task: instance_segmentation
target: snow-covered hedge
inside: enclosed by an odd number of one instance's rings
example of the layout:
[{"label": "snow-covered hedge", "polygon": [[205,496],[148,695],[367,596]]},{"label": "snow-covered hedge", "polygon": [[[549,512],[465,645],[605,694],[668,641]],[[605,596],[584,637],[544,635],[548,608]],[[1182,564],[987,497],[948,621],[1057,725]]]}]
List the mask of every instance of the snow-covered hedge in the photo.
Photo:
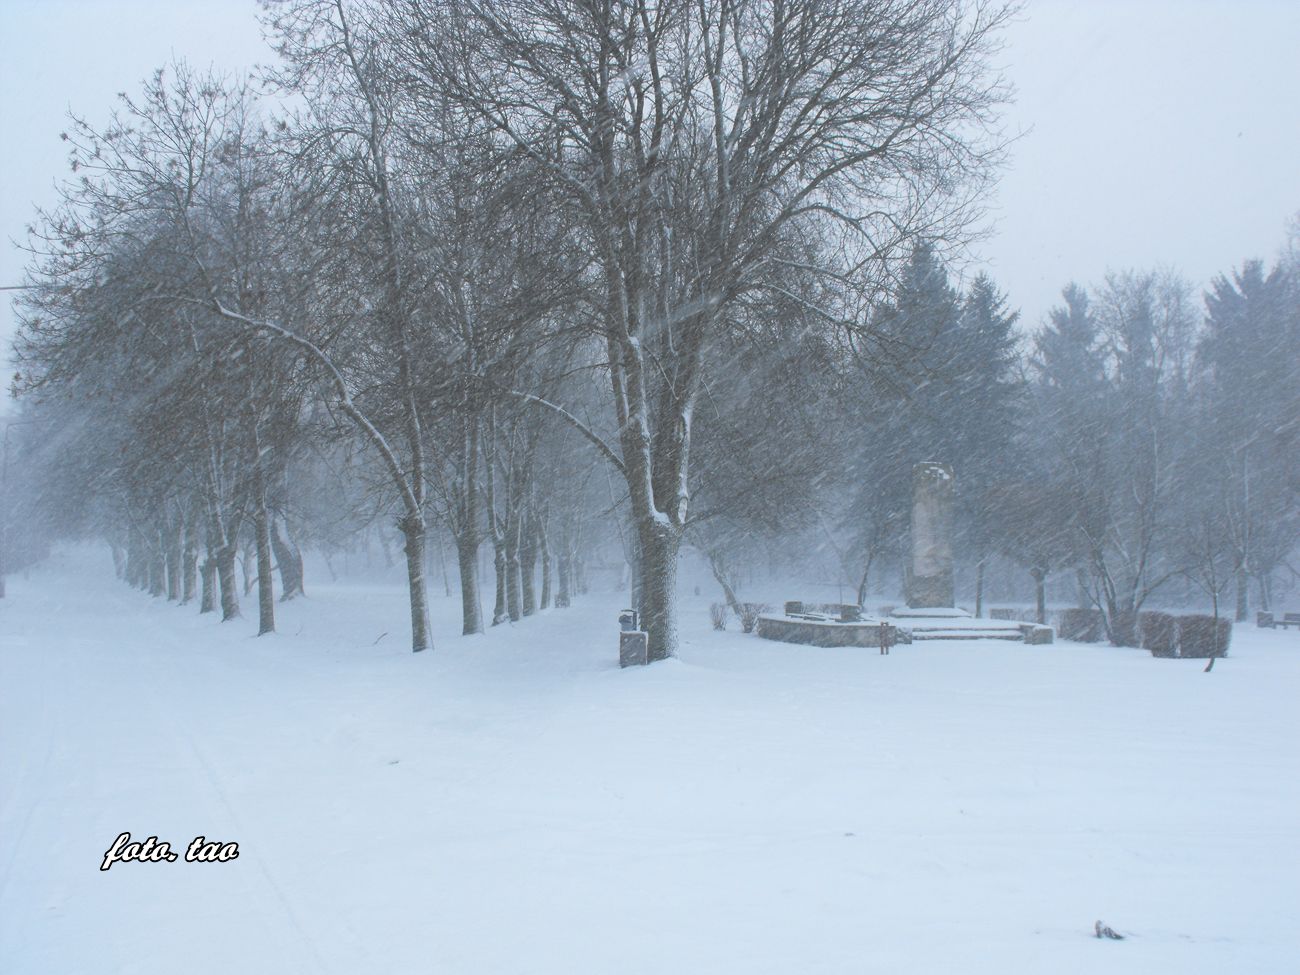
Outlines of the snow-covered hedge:
[{"label": "snow-covered hedge", "polygon": [[1216,619],[1213,615],[1192,615],[1178,616],[1179,636],[1179,656],[1186,658],[1208,658],[1214,656],[1226,656],[1232,633],[1232,621],[1221,617]]},{"label": "snow-covered hedge", "polygon": [[1154,657],[1174,657],[1178,655],[1179,633],[1179,624],[1177,618],[1170,614],[1157,611],[1144,611],[1139,616],[1139,625],[1141,646],[1151,652]]},{"label": "snow-covered hedge", "polygon": [[1059,611],[1056,623],[1056,630],[1061,639],[1082,642],[1100,642],[1105,636],[1105,624],[1102,612],[1094,608],[1070,608]]}]

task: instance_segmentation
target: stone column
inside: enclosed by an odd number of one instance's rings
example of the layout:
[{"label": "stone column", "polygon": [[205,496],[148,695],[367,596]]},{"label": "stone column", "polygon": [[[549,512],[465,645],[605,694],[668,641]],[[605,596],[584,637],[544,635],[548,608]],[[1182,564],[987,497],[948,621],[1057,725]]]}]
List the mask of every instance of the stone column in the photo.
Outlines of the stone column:
[{"label": "stone column", "polygon": [[951,468],[942,463],[925,462],[913,466],[913,487],[914,493],[911,522],[912,561],[908,575],[907,603],[910,608],[927,607],[954,607],[953,561],[951,531],[954,478]]}]

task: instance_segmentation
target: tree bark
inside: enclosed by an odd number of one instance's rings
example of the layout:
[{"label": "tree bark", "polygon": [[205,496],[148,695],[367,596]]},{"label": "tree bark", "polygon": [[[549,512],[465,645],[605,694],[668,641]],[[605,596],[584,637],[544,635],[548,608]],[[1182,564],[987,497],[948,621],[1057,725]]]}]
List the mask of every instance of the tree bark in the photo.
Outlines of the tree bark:
[{"label": "tree bark", "polygon": [[477,634],[482,633],[484,629],[480,604],[478,568],[478,541],[472,531],[456,539],[456,544],[462,601],[463,635]]},{"label": "tree bark", "polygon": [[544,610],[550,608],[552,594],[551,556],[544,524],[539,522],[538,536],[539,540],[539,556],[541,563],[541,582],[540,609]]},{"label": "tree bark", "polygon": [[169,601],[180,602],[182,591],[182,565],[183,521],[179,519],[172,525],[168,525],[165,530],[166,548],[165,556],[167,581],[167,597]]},{"label": "tree bark", "polygon": [[507,560],[503,540],[494,540],[495,601],[492,622],[493,626],[501,624],[508,619],[507,608]]},{"label": "tree bark", "polygon": [[639,532],[641,555],[642,585],[640,613],[643,629],[648,633],[648,661],[660,661],[675,656],[677,649],[676,575],[682,532],[674,526],[653,520],[642,521]]},{"label": "tree bark", "polygon": [[260,461],[254,461],[254,502],[253,523],[256,554],[259,619],[259,636],[275,632],[275,610],[271,543],[270,520],[266,502],[265,481]]},{"label": "tree bark", "polygon": [[160,597],[165,595],[166,587],[165,543],[160,532],[151,548],[148,566],[148,590],[151,596]]},{"label": "tree bark", "polygon": [[256,564],[256,535],[254,538],[246,541],[242,548],[242,558],[239,560],[243,578],[243,595],[248,596],[252,592],[256,580],[254,568]]},{"label": "tree bark", "polygon": [[279,567],[282,587],[281,601],[287,601],[298,595],[305,595],[303,561],[301,553],[296,544],[281,534],[278,521],[272,518],[270,540],[275,559]]},{"label": "tree bark", "polygon": [[562,550],[558,558],[558,587],[555,598],[555,607],[560,608],[567,608],[571,605],[570,578],[571,559],[568,552]]},{"label": "tree bark", "polygon": [[506,569],[506,593],[508,618],[513,622],[517,622],[522,618],[521,595],[521,565],[518,547],[517,530],[516,539],[507,554]]},{"label": "tree bark", "polygon": [[211,545],[208,545],[205,557],[200,567],[201,583],[200,614],[214,612],[216,607],[217,571],[217,565],[214,551]]},{"label": "tree bark", "polygon": [[400,527],[405,539],[405,551],[407,563],[412,631],[412,652],[420,652],[430,648],[430,625],[425,578],[426,538],[426,529],[422,519],[409,516],[401,520]]},{"label": "tree bark", "polygon": [[237,545],[232,542],[228,542],[216,550],[216,573],[219,584],[223,623],[240,617],[239,593],[236,566]]},{"label": "tree bark", "polygon": [[1046,572],[1039,567],[1030,571],[1035,583],[1036,617],[1037,623],[1043,626],[1046,622],[1045,589]]},{"label": "tree bark", "polygon": [[437,548],[439,561],[439,565],[444,585],[444,593],[447,598],[452,597],[452,590],[449,575],[446,564],[444,538],[440,533]]},{"label": "tree bark", "polygon": [[535,582],[537,555],[537,546],[536,533],[530,517],[522,530],[523,539],[520,551],[521,591],[522,613],[525,617],[535,614],[537,610],[537,598]]},{"label": "tree bark", "polygon": [[1138,645],[1137,634],[1137,612],[1136,607],[1125,605],[1113,605],[1107,615],[1111,631],[1110,635],[1112,644],[1116,646],[1129,647]]},{"label": "tree bark", "polygon": [[126,566],[126,580],[128,584],[137,589],[145,589],[147,570],[138,531],[132,529],[128,546]]},{"label": "tree bark", "polygon": [[197,553],[195,541],[193,524],[187,520],[185,524],[182,552],[182,604],[187,604],[193,601],[196,593],[197,579]]},{"label": "tree bark", "polygon": [[874,550],[866,560],[857,590],[858,605],[862,608],[866,606],[870,573],[874,559]]},{"label": "tree bark", "polygon": [[728,576],[722,557],[711,550],[706,553],[714,577],[722,589],[726,603],[738,619],[743,616],[743,609],[737,597],[733,586]]}]

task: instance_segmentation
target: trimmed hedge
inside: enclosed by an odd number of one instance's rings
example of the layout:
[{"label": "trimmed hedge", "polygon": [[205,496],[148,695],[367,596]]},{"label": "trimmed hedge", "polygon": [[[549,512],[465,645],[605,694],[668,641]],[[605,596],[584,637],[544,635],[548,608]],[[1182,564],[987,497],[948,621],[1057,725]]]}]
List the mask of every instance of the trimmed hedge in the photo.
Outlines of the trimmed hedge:
[{"label": "trimmed hedge", "polygon": [[1231,638],[1232,620],[1221,617],[1217,618],[1209,615],[1192,614],[1178,617],[1179,637],[1179,656],[1186,658],[1226,657]]},{"label": "trimmed hedge", "polygon": [[1059,611],[1056,624],[1056,632],[1061,639],[1082,642],[1101,642],[1105,637],[1105,623],[1103,613],[1097,608],[1072,608]]},{"label": "trimmed hedge", "polygon": [[1139,616],[1139,630],[1141,647],[1149,650],[1155,657],[1174,657],[1178,656],[1179,640],[1179,623],[1177,618],[1170,614],[1157,611],[1144,611]]}]

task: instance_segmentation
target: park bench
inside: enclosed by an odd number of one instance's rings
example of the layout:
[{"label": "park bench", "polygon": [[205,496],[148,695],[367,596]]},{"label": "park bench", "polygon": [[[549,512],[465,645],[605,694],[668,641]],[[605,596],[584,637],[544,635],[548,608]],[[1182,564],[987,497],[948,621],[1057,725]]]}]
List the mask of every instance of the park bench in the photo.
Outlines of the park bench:
[{"label": "park bench", "polygon": [[1263,628],[1274,628],[1281,627],[1285,629],[1294,626],[1300,628],[1300,613],[1292,612],[1284,613],[1279,621],[1272,612],[1257,612],[1257,626]]}]

